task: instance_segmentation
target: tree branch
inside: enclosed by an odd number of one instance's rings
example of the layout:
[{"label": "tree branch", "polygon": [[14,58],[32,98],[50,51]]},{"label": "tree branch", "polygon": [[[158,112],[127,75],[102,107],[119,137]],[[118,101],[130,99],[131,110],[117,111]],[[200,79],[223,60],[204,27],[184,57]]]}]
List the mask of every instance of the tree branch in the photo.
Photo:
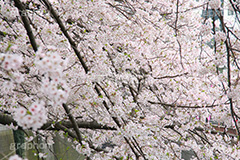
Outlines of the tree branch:
[{"label": "tree branch", "polygon": [[58,24],[61,30],[65,36],[68,40],[71,46],[78,58],[85,71],[85,73],[89,73],[87,72],[89,71],[87,66],[81,55],[79,49],[78,51],[77,46],[73,40],[68,33],[64,25],[60,19],[59,17],[60,17],[57,13],[53,8],[49,1],[47,0],[42,0],[51,14],[54,18]]},{"label": "tree branch", "polygon": [[83,140],[81,135],[77,124],[74,117],[73,116],[70,112],[70,111],[67,105],[63,103],[63,107],[65,110],[73,126],[73,128],[75,131],[77,135],[79,141],[82,146],[82,140]]},{"label": "tree branch", "polygon": [[25,8],[20,0],[14,0],[16,8],[17,7],[19,11],[19,13],[24,24],[24,26],[27,32],[27,34],[30,40],[30,42],[35,52],[37,51],[37,44],[35,40],[35,38],[32,31],[28,17],[27,18],[27,13]]},{"label": "tree branch", "polygon": [[[106,125],[102,125],[98,123],[95,121],[90,122],[84,121],[76,121],[78,128],[92,129],[111,130],[118,130],[114,127],[111,127]],[[60,122],[54,123],[54,121],[49,121],[43,125],[40,129],[41,130],[60,130],[61,128],[56,127],[56,125],[57,123],[61,123],[61,125],[69,129],[73,128],[73,126],[71,122],[69,121],[62,121]],[[0,124],[5,125],[10,125],[11,123],[15,126],[17,126],[17,122],[9,115],[2,113],[0,113]]]}]

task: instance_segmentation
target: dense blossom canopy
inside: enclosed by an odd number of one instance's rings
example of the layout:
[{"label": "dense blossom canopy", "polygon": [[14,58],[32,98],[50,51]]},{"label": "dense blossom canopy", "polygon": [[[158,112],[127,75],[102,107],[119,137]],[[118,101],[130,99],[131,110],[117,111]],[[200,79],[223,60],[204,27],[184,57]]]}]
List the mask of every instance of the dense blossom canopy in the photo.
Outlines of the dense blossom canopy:
[{"label": "dense blossom canopy", "polygon": [[[183,150],[192,150],[197,159],[209,159],[213,158],[228,159],[239,157],[239,138],[225,134],[214,134],[210,131],[215,129],[207,121],[213,121],[224,122],[225,128],[236,128],[236,135],[240,135],[237,121],[240,115],[239,100],[240,85],[239,80],[239,64],[240,42],[239,20],[240,2],[233,0],[209,0],[68,0],[2,0],[0,4],[0,98],[0,123],[6,125],[17,126],[21,129],[29,129],[46,139],[51,144],[55,129],[61,133],[65,132],[73,143],[74,148],[91,159],[159,159],[164,156],[170,159],[180,159]],[[229,9],[235,14],[230,18],[224,18]]]}]

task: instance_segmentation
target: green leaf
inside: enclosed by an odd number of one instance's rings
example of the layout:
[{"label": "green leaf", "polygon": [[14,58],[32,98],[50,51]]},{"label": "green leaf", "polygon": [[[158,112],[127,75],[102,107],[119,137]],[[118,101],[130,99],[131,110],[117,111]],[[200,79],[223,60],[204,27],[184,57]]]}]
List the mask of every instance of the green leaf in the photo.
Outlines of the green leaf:
[{"label": "green leaf", "polygon": [[134,108],[135,113],[139,112],[139,110],[135,109]]},{"label": "green leaf", "polygon": [[4,37],[8,34],[6,32],[2,32],[4,36]]},{"label": "green leaf", "polygon": [[66,132],[64,136],[67,137],[68,137],[68,132]]},{"label": "green leaf", "polygon": [[10,47],[13,45],[9,42],[8,41],[8,46],[5,51],[6,52],[10,50]]}]

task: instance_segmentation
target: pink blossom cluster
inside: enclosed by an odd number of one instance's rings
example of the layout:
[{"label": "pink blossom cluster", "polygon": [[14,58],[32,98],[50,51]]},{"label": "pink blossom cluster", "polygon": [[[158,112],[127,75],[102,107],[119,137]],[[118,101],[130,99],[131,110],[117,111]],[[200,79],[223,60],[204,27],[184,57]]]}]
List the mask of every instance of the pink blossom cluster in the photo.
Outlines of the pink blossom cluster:
[{"label": "pink blossom cluster", "polygon": [[48,78],[44,79],[43,78],[41,90],[42,92],[43,93],[55,103],[53,104],[57,104],[61,105],[62,103],[66,103],[70,92],[68,87],[65,81],[59,78],[55,77],[54,79],[50,80]]},{"label": "pink blossom cluster", "polygon": [[15,69],[19,69],[21,66],[23,62],[23,60],[22,56],[15,54],[7,54],[1,53],[0,56],[0,64],[3,69],[8,70]]},{"label": "pink blossom cluster", "polygon": [[[14,155],[10,157],[9,160],[23,160],[22,158],[17,155]],[[27,159],[23,159],[25,160],[27,160]]]},{"label": "pink blossom cluster", "polygon": [[39,58],[36,59],[35,63],[37,68],[41,73],[46,74],[46,72],[49,76],[54,77],[61,77],[62,75],[62,71],[65,64],[64,61],[59,54],[59,53],[51,51],[49,51],[46,53],[41,53],[42,51],[41,49],[38,53]]},{"label": "pink blossom cluster", "polygon": [[41,102],[36,102],[32,103],[28,110],[23,107],[16,108],[14,113],[14,117],[13,117],[16,122],[17,120],[18,125],[22,127],[24,128],[22,129],[27,129],[31,128],[34,130],[36,130],[42,126],[47,121],[47,117],[46,110],[44,106],[44,102],[40,101]]},{"label": "pink blossom cluster", "polygon": [[89,156],[91,154],[91,150],[88,143],[84,141],[82,141],[82,145],[80,145],[80,144],[76,146],[76,150],[80,153],[82,153]]},{"label": "pink blossom cluster", "polygon": [[37,57],[35,61],[36,67],[37,68],[39,72],[43,74],[43,78],[41,82],[41,86],[40,91],[47,97],[51,100],[51,104],[57,105],[61,105],[62,103],[66,103],[68,97],[69,91],[69,89],[66,82],[63,78],[63,70],[66,64],[66,58],[65,60],[60,56],[59,52],[55,52],[56,48],[49,46],[47,49],[47,53],[43,48],[39,48],[38,52],[37,53]]},{"label": "pink blossom cluster", "polygon": [[240,85],[238,85],[234,86],[233,89],[232,87],[230,91],[229,89],[229,92],[227,94],[228,97],[234,99],[235,100],[239,99]]},{"label": "pink blossom cluster", "polygon": [[210,24],[204,24],[200,27],[202,28],[200,29],[202,34],[205,35],[207,35],[211,33],[212,27]]},{"label": "pink blossom cluster", "polygon": [[216,43],[220,43],[225,41],[226,39],[226,34],[223,32],[217,32],[215,35],[215,39]]},{"label": "pink blossom cluster", "polygon": [[9,20],[13,20],[15,17],[16,16],[18,15],[18,11],[17,8],[13,8],[10,4],[5,1],[0,1],[0,7],[1,5],[0,12],[2,17],[3,15],[3,17],[8,19]]},{"label": "pink blossom cluster", "polygon": [[209,3],[209,4],[212,9],[216,9],[220,8],[221,2],[220,0],[210,0]]}]

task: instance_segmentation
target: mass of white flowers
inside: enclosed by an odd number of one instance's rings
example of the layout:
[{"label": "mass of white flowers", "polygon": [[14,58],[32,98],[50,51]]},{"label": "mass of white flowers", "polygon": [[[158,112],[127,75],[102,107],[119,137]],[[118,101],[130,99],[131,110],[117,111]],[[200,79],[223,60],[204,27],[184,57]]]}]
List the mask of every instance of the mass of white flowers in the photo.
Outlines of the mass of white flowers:
[{"label": "mass of white flowers", "polygon": [[[210,124],[215,120],[222,121],[229,127],[234,127],[235,123],[228,123],[235,119],[239,120],[240,115],[239,80],[240,23],[238,18],[228,19],[218,10],[227,8],[225,4],[232,7],[230,8],[238,13],[238,1],[221,4],[221,0],[137,0],[87,0],[83,1],[55,0],[5,0],[0,2],[0,124],[6,123],[2,117],[9,117],[8,125],[14,129],[21,128],[30,130],[34,133],[31,140],[38,136],[44,138],[48,144],[52,146],[56,129],[62,136],[66,136],[68,140],[73,142],[73,146],[79,153],[83,153],[90,159],[160,159],[165,156],[169,159],[181,159],[183,151],[192,150],[198,159],[232,159],[236,159],[240,148],[237,140],[226,134],[211,134],[216,128]],[[40,158],[45,158],[47,153],[35,154]],[[218,19],[211,18],[212,12],[217,13]],[[201,10],[209,10],[209,15],[203,15]]]}]

